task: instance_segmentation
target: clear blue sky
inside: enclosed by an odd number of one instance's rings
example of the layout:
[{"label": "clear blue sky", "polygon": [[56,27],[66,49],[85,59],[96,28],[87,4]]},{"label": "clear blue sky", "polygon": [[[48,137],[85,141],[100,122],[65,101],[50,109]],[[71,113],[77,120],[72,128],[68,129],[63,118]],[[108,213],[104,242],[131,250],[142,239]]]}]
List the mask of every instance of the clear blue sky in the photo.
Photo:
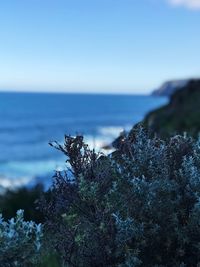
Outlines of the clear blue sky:
[{"label": "clear blue sky", "polygon": [[200,76],[200,0],[5,0],[0,2],[0,90],[47,91],[86,92],[120,92],[145,93],[158,86],[165,80],[177,78],[195,77]]}]

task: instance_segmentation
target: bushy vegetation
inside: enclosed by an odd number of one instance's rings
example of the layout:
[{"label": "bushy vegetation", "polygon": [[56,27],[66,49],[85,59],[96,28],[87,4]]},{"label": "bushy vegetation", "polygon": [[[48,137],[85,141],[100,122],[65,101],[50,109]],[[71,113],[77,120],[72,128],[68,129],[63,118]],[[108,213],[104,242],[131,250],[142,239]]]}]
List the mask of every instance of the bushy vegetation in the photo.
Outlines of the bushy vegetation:
[{"label": "bushy vegetation", "polygon": [[60,258],[60,265],[70,267],[132,267],[139,266],[143,267],[186,266],[191,267],[200,265],[200,141],[195,141],[191,138],[184,136],[175,136],[166,142],[155,137],[151,139],[141,127],[133,130],[131,134],[123,138],[117,151],[108,156],[93,152],[85,145],[81,136],[74,138],[66,136],[64,145],[52,144],[66,155],[69,170],[65,172],[56,172],[53,185],[47,198],[42,201],[41,207],[47,219],[45,225],[48,236],[46,241],[49,245],[49,249],[56,250]]},{"label": "bushy vegetation", "polygon": [[[164,141],[156,137],[152,137],[140,127],[136,127],[127,135],[120,139],[120,144],[115,152],[107,156],[89,149],[83,140],[83,136],[72,137],[66,136],[63,146],[57,143],[51,144],[66,155],[66,165],[68,169],[64,172],[56,172],[49,192],[45,193],[39,203],[40,208],[44,215],[43,235],[40,226],[32,222],[24,222],[22,210],[18,212],[16,218],[6,222],[1,217],[0,224],[0,266],[8,267],[12,266],[67,267],[171,267],[195,267],[200,266],[200,142],[186,136],[176,136]],[[41,247],[41,237],[43,250]]]},{"label": "bushy vegetation", "polygon": [[28,222],[24,221],[24,214],[23,210],[18,210],[15,218],[13,218],[8,221],[4,221],[2,215],[0,215],[0,266],[5,267],[29,267],[34,266],[38,261],[40,257],[42,232],[41,224],[37,224],[32,221]]}]

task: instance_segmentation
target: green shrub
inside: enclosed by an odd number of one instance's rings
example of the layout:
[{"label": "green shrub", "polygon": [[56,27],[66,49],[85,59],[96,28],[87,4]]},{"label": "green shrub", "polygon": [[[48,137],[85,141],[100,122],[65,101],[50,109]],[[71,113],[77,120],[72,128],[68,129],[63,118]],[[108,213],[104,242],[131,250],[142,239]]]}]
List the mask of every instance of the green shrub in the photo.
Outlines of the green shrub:
[{"label": "green shrub", "polygon": [[0,214],[0,266],[5,267],[29,267],[34,266],[38,261],[40,257],[41,247],[41,243],[42,233],[41,224],[37,224],[31,221],[28,222],[24,221],[24,214],[22,210],[18,210],[15,218],[13,218],[8,221],[4,221],[4,220]]},{"label": "green shrub", "polygon": [[98,154],[91,150],[85,145],[81,136],[74,138],[66,136],[64,146],[57,143],[51,144],[63,152],[67,158],[68,171],[55,173],[54,182],[47,198],[43,200],[41,206],[47,218],[46,227],[50,248],[55,250],[60,256],[60,263],[68,267],[129,267],[140,266],[145,267],[178,266],[186,266],[190,267],[200,265],[200,142],[185,136],[175,136],[166,142],[155,137],[151,138],[143,129],[139,127],[132,130],[132,134],[124,137],[118,150],[108,156]]}]

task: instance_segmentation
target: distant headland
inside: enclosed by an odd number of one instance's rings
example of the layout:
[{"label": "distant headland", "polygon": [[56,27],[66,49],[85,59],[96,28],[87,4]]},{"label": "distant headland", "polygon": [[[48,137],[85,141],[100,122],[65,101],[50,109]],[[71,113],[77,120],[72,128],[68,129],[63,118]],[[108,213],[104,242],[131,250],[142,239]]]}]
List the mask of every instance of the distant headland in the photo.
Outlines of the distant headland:
[{"label": "distant headland", "polygon": [[159,88],[154,90],[152,93],[153,96],[170,96],[177,90],[182,88],[188,84],[190,80],[191,79],[184,79],[180,80],[174,80],[168,81],[162,84]]}]

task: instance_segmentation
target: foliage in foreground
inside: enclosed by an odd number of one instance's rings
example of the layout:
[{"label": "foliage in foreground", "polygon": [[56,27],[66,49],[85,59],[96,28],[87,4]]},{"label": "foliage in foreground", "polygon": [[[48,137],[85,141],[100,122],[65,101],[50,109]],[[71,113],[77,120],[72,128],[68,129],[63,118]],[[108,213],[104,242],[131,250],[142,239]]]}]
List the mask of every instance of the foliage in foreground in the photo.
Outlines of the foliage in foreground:
[{"label": "foliage in foreground", "polygon": [[10,219],[7,223],[0,214],[0,266],[5,267],[30,267],[35,265],[39,259],[41,247],[42,230],[40,224],[37,224],[32,221],[28,222],[24,221],[24,214],[22,210],[18,210],[15,218]]},{"label": "foliage in foreground", "polygon": [[166,142],[156,138],[150,138],[144,130],[139,128],[132,130],[131,135],[124,137],[118,150],[107,157],[92,151],[84,143],[81,135],[74,138],[66,136],[63,147],[57,143],[52,144],[66,155],[69,172],[56,172],[53,185],[50,193],[47,198],[42,201],[41,206],[47,218],[46,227],[50,249],[54,249],[60,256],[60,262],[67,267],[134,267],[138,266],[145,267],[198,266],[200,262],[200,142],[184,136],[175,136]]}]

